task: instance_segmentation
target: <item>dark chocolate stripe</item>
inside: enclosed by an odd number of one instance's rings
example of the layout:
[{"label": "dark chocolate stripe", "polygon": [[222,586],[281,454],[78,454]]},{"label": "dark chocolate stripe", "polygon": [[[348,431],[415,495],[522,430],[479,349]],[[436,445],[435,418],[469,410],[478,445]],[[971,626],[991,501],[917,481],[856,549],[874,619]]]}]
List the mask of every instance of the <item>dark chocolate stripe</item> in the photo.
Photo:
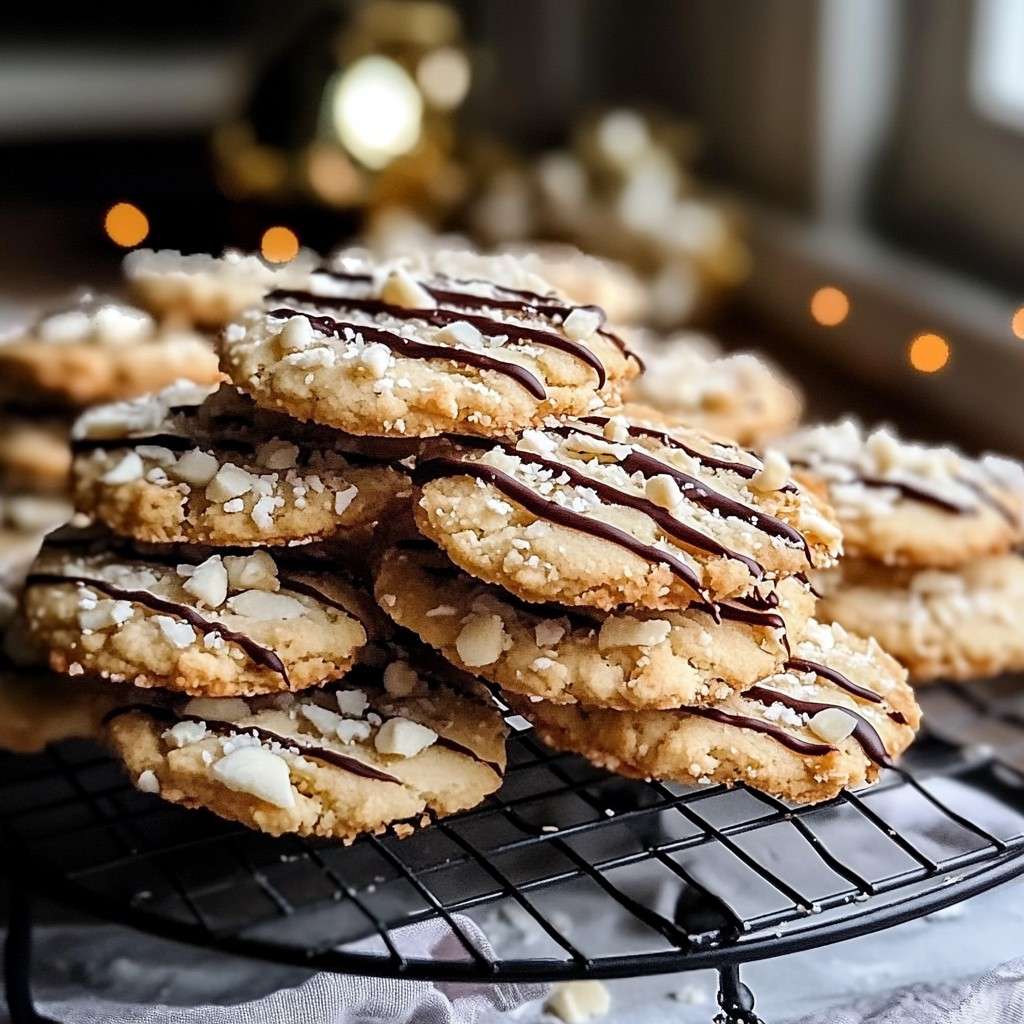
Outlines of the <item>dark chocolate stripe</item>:
[{"label": "dark chocolate stripe", "polygon": [[625,549],[654,565],[664,564],[703,599],[711,601],[693,570],[673,554],[642,542],[620,529],[595,518],[585,516],[544,498],[513,477],[491,466],[478,462],[468,462],[452,457],[440,456],[421,461],[414,471],[414,480],[421,485],[433,480],[453,476],[466,475],[488,483],[535,515],[559,525],[609,542]]},{"label": "dark chocolate stripe", "polygon": [[[334,297],[322,296],[310,291],[280,289],[270,293],[266,299],[305,303],[321,308],[358,311],[373,315],[385,315],[398,320],[420,320],[436,327],[443,327],[461,321],[469,323],[487,337],[507,337],[559,350],[589,365],[597,375],[599,388],[606,384],[606,370],[597,355],[584,345],[554,332],[507,323],[482,315],[444,309],[402,307],[372,298]],[[440,295],[454,295],[458,293],[441,292]]]},{"label": "dark chocolate stripe", "polygon": [[810,660],[799,658],[792,658],[786,663],[785,669],[812,673],[829,680],[856,697],[875,703],[882,703],[883,699],[879,694],[855,683],[838,671],[827,666]]},{"label": "dark chocolate stripe", "polygon": [[979,482],[966,477],[957,476],[957,481],[975,493],[982,502],[994,510],[1012,527],[1020,527],[1020,516],[1011,508],[1005,505]]},{"label": "dark chocolate stripe", "polygon": [[144,590],[126,590],[100,579],[83,576],[33,572],[25,580],[25,588],[38,585],[80,584],[99,591],[116,600],[125,600],[182,619],[202,634],[218,633],[225,639],[238,645],[253,662],[280,674],[290,689],[290,683],[286,667],[275,652],[256,643],[252,638],[229,629],[216,621],[207,620],[196,611],[188,606],[162,598]]},{"label": "dark chocolate stripe", "polygon": [[837,708],[852,716],[856,723],[852,734],[868,758],[883,767],[891,767],[892,761],[879,735],[872,725],[856,712],[844,706],[804,700],[756,684],[745,692],[744,696],[769,706],[774,703],[779,703],[798,713],[812,716],[820,711]]},{"label": "dark chocolate stripe", "polygon": [[834,748],[828,745],[804,740],[769,722],[752,717],[730,714],[712,707],[688,707],[678,709],[678,713],[700,717],[729,726],[748,730],[770,736],[782,745],[799,754],[810,757],[818,757],[825,756],[833,752]]},{"label": "dark chocolate stripe", "polygon": [[[638,472],[646,479],[663,474],[670,476],[680,484],[684,498],[710,511],[718,511],[724,515],[738,518],[756,527],[768,535],[781,537],[802,547],[809,562],[811,558],[808,542],[799,531],[769,514],[750,507],[712,488],[702,480],[684,472],[644,451],[634,450],[618,462],[627,473]],[[570,426],[549,427],[545,431],[567,438],[574,433],[604,439],[585,431],[580,431]]]},{"label": "dark chocolate stripe", "polygon": [[493,358],[482,353],[451,346],[439,346],[413,341],[395,333],[363,325],[338,321],[328,316],[319,316],[294,309],[282,308],[271,311],[267,315],[286,319],[295,316],[303,316],[319,331],[342,339],[346,328],[360,334],[366,339],[383,344],[392,351],[406,358],[431,360],[440,359],[498,373],[513,379],[538,400],[543,402],[547,397],[547,393],[541,381],[527,369],[515,363]]},{"label": "dark chocolate stripe", "polygon": [[131,704],[113,709],[103,719],[104,724],[121,715],[137,711],[163,721],[192,721],[202,723],[210,733],[229,736],[254,735],[264,743],[277,743],[286,749],[297,749],[301,754],[324,762],[363,778],[402,785],[401,780],[374,767],[340,752],[316,745],[309,745],[299,739],[284,736],[254,725],[237,725],[227,722],[212,721],[196,716],[176,713],[168,709],[144,704]]}]

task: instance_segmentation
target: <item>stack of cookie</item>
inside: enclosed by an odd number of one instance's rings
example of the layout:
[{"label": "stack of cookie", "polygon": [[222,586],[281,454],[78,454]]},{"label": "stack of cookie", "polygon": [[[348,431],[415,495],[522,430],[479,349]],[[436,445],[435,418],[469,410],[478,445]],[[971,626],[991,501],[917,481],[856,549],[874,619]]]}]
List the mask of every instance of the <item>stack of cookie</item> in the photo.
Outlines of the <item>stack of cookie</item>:
[{"label": "stack of cookie", "polygon": [[853,630],[877,637],[909,670],[912,681],[919,684],[937,680],[968,680],[1024,668],[1024,558],[1017,552],[1024,541],[1024,466],[1001,456],[968,457],[950,448],[906,442],[884,427],[869,432],[853,420],[798,431],[781,445],[804,480],[830,500],[842,525],[847,556],[838,568],[817,576],[823,613]]}]

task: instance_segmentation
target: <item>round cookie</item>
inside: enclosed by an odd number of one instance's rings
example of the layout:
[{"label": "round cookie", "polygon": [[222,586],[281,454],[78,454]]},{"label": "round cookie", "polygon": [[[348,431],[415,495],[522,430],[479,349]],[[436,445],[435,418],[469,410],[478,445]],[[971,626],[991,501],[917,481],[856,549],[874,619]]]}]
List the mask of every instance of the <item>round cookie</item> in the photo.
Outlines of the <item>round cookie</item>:
[{"label": "round cookie", "polygon": [[224,371],[260,405],[357,434],[417,437],[453,430],[476,435],[502,434],[541,422],[546,416],[580,414],[618,399],[621,382],[640,371],[620,340],[603,325],[603,312],[594,307],[572,306],[509,258],[436,255],[425,270],[400,262],[376,264],[347,259],[313,274],[306,288],[273,290],[260,307],[224,329],[219,340]]},{"label": "round cookie", "polygon": [[755,447],[794,428],[800,419],[803,402],[797,385],[760,356],[750,353],[724,354],[712,340],[694,332],[681,332],[660,338],[645,331],[631,331],[628,336],[631,344],[642,357],[646,366],[646,372],[628,385],[624,395],[626,403],[638,403],[693,426]]},{"label": "round cookie", "polygon": [[85,294],[69,307],[46,315],[20,334],[0,342],[0,389],[7,398],[22,403],[35,399],[61,406],[78,407],[98,402],[112,401],[159,389],[182,377],[209,384],[220,378],[216,355],[204,338],[190,331],[168,327],[158,328],[148,314],[117,302]]},{"label": "round cookie", "polygon": [[374,625],[361,594],[333,573],[286,567],[262,550],[251,555],[213,555],[197,564],[180,557],[142,558],[58,539],[47,543],[28,574],[23,602],[31,635],[48,653],[52,669],[72,675],[86,674],[142,687],[158,687],[204,696],[235,696],[304,689],[344,676],[368,641],[367,629]]},{"label": "round cookie", "polygon": [[398,503],[406,504],[412,489],[408,475],[398,462],[375,462],[341,449],[343,439],[327,428],[315,428],[260,409],[230,385],[217,390],[175,387],[145,398],[90,410],[74,425],[74,499],[79,510],[96,518],[117,532],[148,543],[181,542],[239,546],[301,544],[320,539],[343,541],[356,549],[368,544],[379,521],[391,517]]},{"label": "round cookie", "polygon": [[949,447],[929,446],[903,441],[883,427],[869,432],[848,418],[837,423],[804,429],[778,445],[807,482],[821,489],[835,509],[843,532],[846,555],[897,565],[944,568],[962,565],[980,556],[1005,552],[1024,541],[1024,467],[1011,460],[991,454],[975,460]]},{"label": "round cookie", "polygon": [[26,411],[2,410],[0,414],[0,489],[5,493],[24,491],[29,493],[50,495],[63,493],[67,490],[71,456],[68,440],[69,423],[59,418],[43,418]]},{"label": "round cookie", "polygon": [[680,607],[692,600],[715,601],[750,593],[758,582],[833,563],[841,548],[841,537],[826,508],[790,481],[784,459],[763,463],[744,450],[687,428],[668,429],[616,416],[593,416],[526,432],[509,443],[460,437],[425,449],[413,475],[419,486],[414,513],[420,529],[471,575],[499,585],[525,600],[610,609],[624,603],[655,609]]},{"label": "round cookie", "polygon": [[125,256],[122,269],[133,293],[143,306],[163,318],[193,323],[205,328],[220,328],[246,309],[259,303],[267,292],[276,286],[301,286],[318,261],[314,253],[304,249],[293,261],[279,265],[269,265],[259,257],[228,249],[219,257],[203,254],[184,254],[175,250],[136,249]]},{"label": "round cookie", "polygon": [[447,815],[476,805],[500,786],[504,772],[506,728],[500,714],[485,693],[461,691],[420,674],[408,661],[398,660],[358,681],[361,686],[246,701],[199,699],[181,705],[146,708],[128,704],[108,716],[107,739],[138,788],[187,807],[200,807],[273,835],[288,833],[352,840],[362,832],[381,833],[391,824],[399,838],[413,833],[408,819],[425,814]]},{"label": "round cookie", "polygon": [[509,698],[513,708],[531,720],[542,739],[556,748],[579,753],[597,765],[630,777],[652,777],[685,783],[745,783],[752,787],[797,803],[812,803],[832,798],[842,790],[876,781],[881,767],[899,756],[912,741],[921,717],[903,669],[874,642],[847,634],[840,626],[816,626],[794,653],[817,668],[882,697],[880,703],[858,697],[819,671],[789,669],[761,680],[755,687],[706,708],[624,712]]},{"label": "round cookie", "polygon": [[980,558],[954,570],[893,568],[847,559],[836,569],[818,575],[815,582],[823,594],[818,613],[860,633],[872,635],[909,669],[911,680],[917,684],[943,679],[969,680],[1024,669],[1024,558],[1016,554]]},{"label": "round cookie", "polygon": [[443,554],[422,544],[405,544],[386,551],[375,573],[375,594],[382,608],[397,624],[410,630],[459,668],[476,674],[511,692],[556,703],[574,703],[625,710],[711,703],[783,667],[788,648],[800,636],[816,602],[806,583],[791,577],[778,583],[768,602],[724,602],[718,607],[723,621],[716,625],[709,606],[691,605],[683,611],[654,612],[631,609],[611,613],[522,602],[499,588],[478,581],[454,567]]}]

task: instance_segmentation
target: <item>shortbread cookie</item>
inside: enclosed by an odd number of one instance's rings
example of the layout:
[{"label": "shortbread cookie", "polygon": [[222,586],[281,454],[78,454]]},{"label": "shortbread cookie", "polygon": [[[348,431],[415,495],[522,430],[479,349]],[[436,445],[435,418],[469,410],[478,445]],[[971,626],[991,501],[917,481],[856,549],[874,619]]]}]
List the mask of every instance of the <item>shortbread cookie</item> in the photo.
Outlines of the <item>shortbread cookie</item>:
[{"label": "shortbread cookie", "polygon": [[59,418],[39,417],[28,412],[0,410],[0,489],[5,493],[25,491],[34,494],[47,495],[62,494],[67,490],[71,456],[68,440],[69,422]]},{"label": "shortbread cookie", "polygon": [[124,706],[108,717],[108,739],[138,788],[189,807],[200,807],[273,835],[287,833],[336,838],[349,842],[363,832],[381,833],[391,824],[399,837],[408,836],[424,811],[443,816],[474,806],[500,786],[505,768],[505,727],[500,714],[485,694],[464,692],[420,674],[408,661],[393,661],[369,680],[372,685],[245,701],[237,699],[195,699],[182,705],[152,707]]},{"label": "shortbread cookie", "polygon": [[724,354],[710,338],[694,332],[682,332],[660,338],[645,331],[632,331],[628,333],[629,343],[639,352],[646,365],[646,372],[628,385],[625,395],[626,402],[637,402],[711,433],[734,439],[740,443],[755,446],[794,428],[802,412],[802,399],[797,385],[762,357],[751,353]]},{"label": "shortbread cookie", "polygon": [[784,459],[762,463],[746,451],[685,428],[667,430],[619,417],[593,416],[556,426],[526,430],[516,442],[456,438],[424,451],[414,475],[419,485],[415,511],[418,527],[471,575],[501,586],[525,600],[610,609],[625,603],[656,609],[679,607],[691,600],[713,601],[749,594],[757,582],[833,563],[842,540],[829,511],[790,480]]},{"label": "shortbread cookie", "polygon": [[228,249],[219,257],[203,254],[184,254],[175,250],[137,249],[128,254],[123,261],[124,274],[136,298],[143,306],[162,318],[193,323],[206,328],[218,328],[229,322],[247,308],[257,305],[271,288],[286,286],[301,286],[318,261],[316,254],[303,250],[293,261],[278,265],[268,264],[259,257]]},{"label": "shortbread cookie", "polygon": [[205,383],[216,381],[220,376],[215,355],[207,341],[194,332],[177,328],[158,328],[146,312],[85,293],[68,308],[46,315],[23,332],[0,342],[0,390],[5,397],[23,404],[34,399],[62,406],[78,407],[98,402],[112,401],[159,389],[182,377]]},{"label": "shortbread cookie", "polygon": [[176,387],[146,398],[89,410],[75,425],[74,497],[77,507],[119,533],[147,542],[183,542],[241,546],[298,544],[327,538],[346,541],[355,548],[369,543],[378,522],[391,516],[397,503],[408,504],[412,484],[402,465],[373,462],[339,449],[340,440],[331,430],[288,421],[278,414],[262,412],[234,388],[226,384],[217,391]]},{"label": "shortbread cookie", "polygon": [[891,764],[911,743],[921,718],[903,669],[873,641],[855,637],[836,625],[816,627],[794,652],[798,666],[760,680],[757,685],[712,706],[671,710],[622,712],[512,699],[513,707],[532,720],[542,740],[559,749],[577,752],[603,768],[632,777],[653,777],[685,783],[743,783],[771,794],[800,803],[812,803],[832,798],[841,790],[876,781],[881,767]]},{"label": "shortbread cookie", "polygon": [[715,624],[710,605],[691,604],[685,611],[657,612],[629,609],[610,613],[523,602],[501,589],[478,581],[454,567],[443,554],[423,544],[407,544],[390,549],[382,558],[374,580],[378,603],[396,623],[412,631],[455,665],[501,686],[505,690],[557,703],[575,703],[626,710],[711,703],[781,668],[814,609],[815,600],[806,583],[794,578],[784,580],[762,600],[743,599],[718,605],[722,622]]},{"label": "shortbread cookie", "polygon": [[247,555],[213,555],[197,565],[177,558],[142,560],[53,541],[46,545],[27,576],[24,605],[31,634],[47,650],[53,670],[209,696],[247,695],[301,689],[344,676],[368,640],[362,596],[335,573],[308,572],[281,566],[265,551]]},{"label": "shortbread cookie", "polygon": [[[428,271],[397,263],[375,265],[348,260],[312,275],[307,289],[275,289],[261,306],[221,333],[221,356],[226,373],[261,405],[357,434],[426,437],[450,430],[479,435],[502,434],[541,422],[548,415],[580,414],[618,398],[621,382],[640,370],[618,337],[605,327],[601,309],[570,305],[508,258],[465,257],[453,263],[439,254]],[[481,264],[491,274],[484,279],[474,271]],[[457,277],[443,267],[466,267]]]},{"label": "shortbread cookie", "polygon": [[919,683],[942,679],[968,680],[1024,669],[1024,559],[1017,554],[980,558],[954,570],[893,568],[855,560],[843,561],[837,569],[819,575],[815,581],[822,593],[819,616],[837,621],[855,632],[872,635],[908,668],[912,682]]},{"label": "shortbread cookie", "polygon": [[900,440],[884,427],[868,432],[849,418],[838,423],[802,430],[779,444],[781,449],[807,480],[823,488],[841,521],[847,555],[893,564],[945,568],[963,565],[982,555],[1003,553],[1024,541],[1024,466],[994,454],[974,460],[949,447],[926,446]]}]

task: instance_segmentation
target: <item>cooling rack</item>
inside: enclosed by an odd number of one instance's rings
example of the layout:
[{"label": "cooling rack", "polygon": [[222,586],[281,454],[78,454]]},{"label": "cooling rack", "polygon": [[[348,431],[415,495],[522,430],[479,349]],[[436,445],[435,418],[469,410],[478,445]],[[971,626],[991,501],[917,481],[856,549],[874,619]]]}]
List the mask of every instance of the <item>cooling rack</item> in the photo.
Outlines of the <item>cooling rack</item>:
[{"label": "cooling rack", "polygon": [[[158,935],[227,952],[315,969],[399,978],[478,982],[611,978],[712,968],[719,972],[720,1021],[755,1024],[754,997],[738,976],[740,964],[843,940],[930,913],[1024,872],[1024,704],[1010,683],[968,688],[938,687],[924,694],[927,728],[900,771],[889,770],[877,786],[813,807],[796,807],[743,787],[690,788],[621,779],[543,747],[522,720],[514,718],[508,775],[500,793],[476,809],[432,824],[406,839],[367,837],[351,846],[287,837],[275,840],[200,812],[187,812],[133,790],[114,763],[92,744],[66,741],[34,756],[0,756],[0,823],[4,867],[16,882],[6,954],[6,985],[14,1022],[37,1021],[29,984],[30,923],[27,891],[35,890],[93,914]],[[429,959],[402,950],[401,927],[439,917],[451,927],[451,953]],[[512,940],[494,939],[497,920],[517,922]],[[479,947],[470,920],[492,936],[493,952]],[[601,925],[574,929],[574,907]]]}]

